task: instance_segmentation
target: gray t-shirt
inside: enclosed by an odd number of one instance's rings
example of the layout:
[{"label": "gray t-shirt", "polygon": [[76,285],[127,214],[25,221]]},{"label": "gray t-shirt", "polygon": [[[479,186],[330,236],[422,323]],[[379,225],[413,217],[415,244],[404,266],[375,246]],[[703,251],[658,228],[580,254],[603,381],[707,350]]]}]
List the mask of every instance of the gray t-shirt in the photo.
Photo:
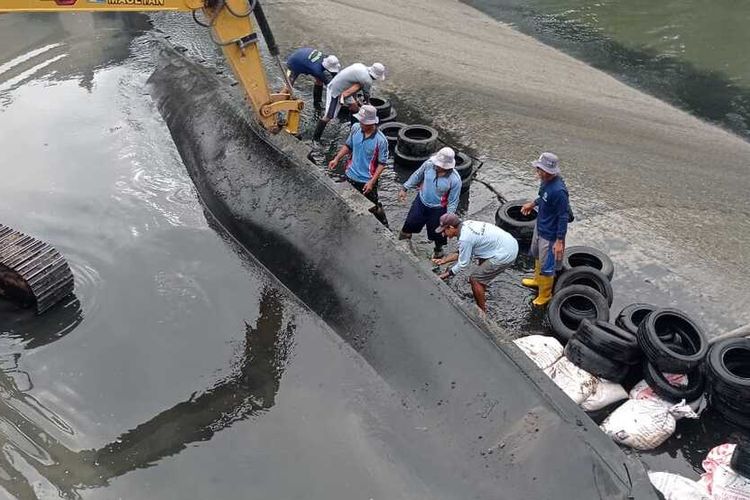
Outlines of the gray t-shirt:
[{"label": "gray t-shirt", "polygon": [[367,67],[361,63],[355,63],[343,69],[333,78],[328,86],[329,97],[339,97],[343,92],[356,83],[360,83],[362,92],[369,97],[373,80],[369,74]]}]

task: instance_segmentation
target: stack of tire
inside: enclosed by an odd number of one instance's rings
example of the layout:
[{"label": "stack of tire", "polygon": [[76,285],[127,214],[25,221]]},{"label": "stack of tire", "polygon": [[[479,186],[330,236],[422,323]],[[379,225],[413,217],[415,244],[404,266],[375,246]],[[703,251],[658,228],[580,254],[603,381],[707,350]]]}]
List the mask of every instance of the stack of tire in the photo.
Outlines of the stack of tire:
[{"label": "stack of tire", "polygon": [[511,200],[503,203],[498,209],[495,215],[495,222],[497,226],[508,232],[522,245],[528,246],[531,242],[536,223],[537,213],[534,209],[528,216],[521,213],[521,207],[531,200]]},{"label": "stack of tire", "polygon": [[750,429],[750,339],[744,338],[722,340],[712,346],[706,360],[705,367],[707,373],[708,387],[708,397],[711,408],[730,422],[746,429]]},{"label": "stack of tire", "polygon": [[[705,382],[703,364],[708,351],[708,342],[704,332],[687,314],[679,310],[670,308],[659,308],[649,313],[640,323],[637,330],[638,343],[644,355],[643,378],[659,397],[666,401],[674,403],[682,401],[692,402],[700,399],[704,392]],[[683,374],[687,376],[687,385],[673,385],[665,374]]]},{"label": "stack of tire", "polygon": [[[370,104],[376,108],[380,124],[388,123],[394,121],[397,116],[397,112],[388,99],[377,97],[370,97]],[[341,120],[347,120],[351,119],[351,113],[347,105],[342,105],[337,116]],[[361,93],[358,97],[361,101],[362,98]]]},{"label": "stack of tire", "polygon": [[407,125],[400,128],[396,145],[394,151],[394,163],[398,166],[407,170],[415,170],[421,166],[438,149],[438,133],[434,128],[424,125]]},{"label": "stack of tire", "polygon": [[628,376],[633,366],[640,365],[642,354],[635,335],[605,321],[584,319],[566,345],[564,352],[566,357],[575,365],[593,375],[617,383],[623,382]]},{"label": "stack of tire", "polygon": [[573,246],[565,250],[562,266],[562,272],[555,281],[553,298],[547,307],[547,317],[554,334],[564,342],[571,339],[583,320],[608,322],[610,318],[610,309],[614,296],[610,281],[614,273],[614,265],[606,254],[594,248],[582,246]]}]

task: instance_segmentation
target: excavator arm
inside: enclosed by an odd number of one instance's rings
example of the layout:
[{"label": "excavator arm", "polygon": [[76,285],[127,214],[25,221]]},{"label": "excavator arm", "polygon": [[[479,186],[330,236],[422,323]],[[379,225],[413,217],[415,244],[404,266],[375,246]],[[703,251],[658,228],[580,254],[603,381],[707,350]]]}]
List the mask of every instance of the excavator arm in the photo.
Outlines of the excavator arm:
[{"label": "excavator arm", "polygon": [[[259,0],[0,0],[0,13],[17,12],[121,12],[177,11],[191,12],[197,23],[209,29],[214,42],[220,46],[237,79],[244,89],[248,100],[257,118],[264,128],[274,133],[283,129],[292,134],[297,134],[299,125],[299,114],[303,107],[303,101],[294,98],[291,92],[274,93],[269,88],[265,70],[258,45],[259,37],[255,31],[251,16],[254,14],[271,54],[275,59],[284,76],[285,75],[274,38],[264,14]],[[291,89],[287,82],[286,88]]]}]

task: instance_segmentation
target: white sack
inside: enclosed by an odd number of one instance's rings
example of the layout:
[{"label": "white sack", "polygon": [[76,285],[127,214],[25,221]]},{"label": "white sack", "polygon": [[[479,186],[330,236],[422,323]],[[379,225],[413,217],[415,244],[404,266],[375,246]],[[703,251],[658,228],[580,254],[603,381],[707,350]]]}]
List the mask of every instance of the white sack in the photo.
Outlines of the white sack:
[{"label": "white sack", "polygon": [[579,405],[593,393],[598,381],[596,377],[576,366],[566,358],[564,356],[544,371],[575,403]]},{"label": "white sack", "polygon": [[649,450],[657,447],[672,435],[676,426],[676,418],[698,418],[692,409],[683,402],[667,407],[663,403],[647,399],[643,400],[636,400],[630,399],[608,416],[601,426],[602,430],[614,440],[619,443],[640,450]]},{"label": "white sack", "polygon": [[526,337],[520,338],[513,341],[536,365],[543,370],[551,366],[563,356],[563,347],[559,341],[552,337],[540,335],[532,335]]}]

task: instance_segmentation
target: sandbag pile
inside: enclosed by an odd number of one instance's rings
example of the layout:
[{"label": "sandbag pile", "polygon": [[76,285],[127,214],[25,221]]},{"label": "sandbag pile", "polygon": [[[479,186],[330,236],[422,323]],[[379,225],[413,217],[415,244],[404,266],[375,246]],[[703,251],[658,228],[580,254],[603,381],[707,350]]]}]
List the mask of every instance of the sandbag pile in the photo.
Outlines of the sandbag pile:
[{"label": "sandbag pile", "polygon": [[667,500],[750,500],[750,448],[745,444],[732,444],[726,443],[711,449],[702,463],[704,471],[699,481],[694,481],[675,474],[663,472],[649,472],[649,477],[653,485],[663,496]]}]

